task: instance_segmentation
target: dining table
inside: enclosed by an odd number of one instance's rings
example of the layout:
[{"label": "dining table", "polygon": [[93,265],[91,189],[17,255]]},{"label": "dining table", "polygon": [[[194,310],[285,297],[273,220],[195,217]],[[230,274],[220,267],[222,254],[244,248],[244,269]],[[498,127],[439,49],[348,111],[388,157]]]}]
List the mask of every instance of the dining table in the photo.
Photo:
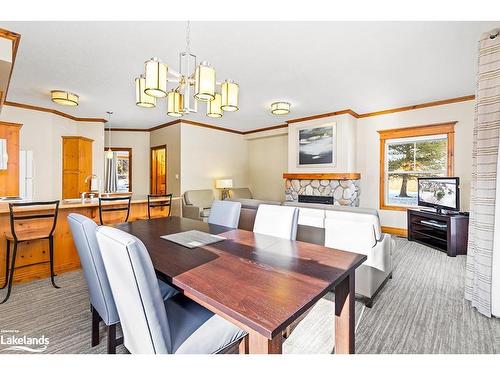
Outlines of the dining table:
[{"label": "dining table", "polygon": [[[334,353],[351,354],[355,352],[355,319],[354,315],[355,271],[366,259],[365,255],[325,247],[320,245],[274,237],[240,229],[235,229],[181,217],[174,216],[163,218],[126,222],[114,226],[139,238],[147,248],[158,277],[173,285],[186,296],[218,315],[226,319],[248,333],[247,338],[240,345],[240,352],[255,354],[281,354],[283,349],[283,332],[329,292],[335,292],[335,306],[332,312],[332,326],[335,338],[332,347]],[[222,241],[193,248],[186,247],[162,238],[161,236],[193,230],[225,237]]]}]

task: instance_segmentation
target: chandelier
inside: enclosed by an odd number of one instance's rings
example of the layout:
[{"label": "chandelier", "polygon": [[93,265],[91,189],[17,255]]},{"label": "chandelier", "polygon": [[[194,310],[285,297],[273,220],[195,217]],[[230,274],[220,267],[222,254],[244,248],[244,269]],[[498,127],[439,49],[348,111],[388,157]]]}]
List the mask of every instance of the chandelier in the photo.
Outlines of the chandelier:
[{"label": "chandelier", "polygon": [[135,79],[136,105],[145,108],[155,108],[158,99],[166,98],[167,116],[178,117],[197,112],[198,102],[206,102],[206,116],[213,118],[219,118],[223,116],[223,112],[233,112],[238,110],[239,85],[231,80],[217,81],[215,68],[206,61],[197,64],[197,57],[190,50],[190,23],[188,20],[186,31],[186,51],[179,53],[179,72],[173,69],[155,57],[145,61],[145,72]]}]

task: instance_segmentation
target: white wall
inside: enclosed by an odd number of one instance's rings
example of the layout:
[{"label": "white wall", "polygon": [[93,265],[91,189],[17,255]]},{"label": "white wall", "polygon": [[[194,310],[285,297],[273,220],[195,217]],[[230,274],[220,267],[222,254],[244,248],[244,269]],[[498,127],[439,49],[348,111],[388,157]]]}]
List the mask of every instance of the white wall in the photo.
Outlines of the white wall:
[{"label": "white wall", "polygon": [[[146,131],[142,132],[132,131],[112,131],[111,138],[111,147],[119,147],[132,148],[132,190],[134,195],[147,195],[150,191],[150,134]],[[105,147],[109,146],[109,132],[105,131]]]},{"label": "white wall", "polygon": [[93,139],[93,173],[103,179],[104,142],[103,123],[93,123],[77,122],[54,114],[8,106],[4,106],[0,115],[0,121],[13,122],[23,124],[20,133],[20,150],[32,150],[34,159],[33,196],[34,200],[41,200],[60,199],[62,195],[62,136],[72,136],[79,135]]},{"label": "white wall", "polygon": [[234,187],[248,187],[248,147],[247,143],[241,135],[192,125],[182,124],[181,131],[181,140],[182,144],[181,149],[181,191],[200,189],[213,189],[216,197],[219,197],[219,192],[215,188],[215,180],[219,178],[232,178]]},{"label": "white wall", "polygon": [[[293,123],[288,126],[288,173],[328,173],[357,172],[356,167],[356,119],[347,113],[343,115],[334,116],[312,120]],[[305,127],[309,128],[331,124],[336,122],[335,151],[335,166],[331,167],[314,167],[304,166],[298,167],[298,130]]]},{"label": "white wall", "polygon": [[[466,212],[469,208],[471,179],[472,175],[472,141],[474,118],[474,100],[457,103],[383,115],[358,119],[357,146],[358,171],[361,175],[361,185],[360,206],[379,209],[379,164],[380,158],[378,130],[424,125],[454,121],[459,121],[455,126],[455,151],[454,162],[455,176],[460,177],[461,210]],[[391,227],[406,228],[406,213],[402,211],[380,210],[380,214],[382,225]]]}]

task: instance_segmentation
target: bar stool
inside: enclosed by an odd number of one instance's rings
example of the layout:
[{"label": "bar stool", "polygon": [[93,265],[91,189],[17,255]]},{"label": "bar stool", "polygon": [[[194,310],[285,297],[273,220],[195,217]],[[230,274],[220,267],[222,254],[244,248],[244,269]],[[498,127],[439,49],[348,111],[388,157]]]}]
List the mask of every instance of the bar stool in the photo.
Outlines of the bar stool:
[{"label": "bar stool", "polygon": [[[169,194],[149,194],[148,197],[148,219],[151,219],[151,208],[165,207],[169,207],[167,218],[171,216],[172,200],[173,194],[171,193]],[[165,198],[167,199],[162,199]]]},{"label": "bar stool", "polygon": [[[55,284],[54,277],[54,264],[53,260],[54,252],[53,236],[57,221],[59,200],[56,201],[20,203],[9,203],[10,223],[11,232],[6,234],[6,268],[4,285],[0,289],[4,289],[7,285],[7,294],[4,299],[0,304],[5,303],[9,298],[11,293],[14,273],[18,243],[44,239],[49,239],[49,255],[51,282],[54,288],[61,288]],[[25,208],[39,206],[41,213],[33,213]],[[10,243],[13,242],[12,260],[9,274]],[[51,224],[50,228],[40,226],[40,219],[43,223],[43,219],[47,219],[47,224]],[[22,228],[26,225],[26,229]]]},{"label": "bar stool", "polygon": [[[99,197],[99,214],[100,224],[104,226],[102,215],[103,212],[109,212],[126,211],[126,216],[124,221],[127,222],[129,217],[131,201],[131,196],[120,196],[118,197],[107,197],[105,198]],[[107,207],[107,205],[102,205],[103,202],[119,202],[122,201],[122,206],[118,207],[111,206]]]}]

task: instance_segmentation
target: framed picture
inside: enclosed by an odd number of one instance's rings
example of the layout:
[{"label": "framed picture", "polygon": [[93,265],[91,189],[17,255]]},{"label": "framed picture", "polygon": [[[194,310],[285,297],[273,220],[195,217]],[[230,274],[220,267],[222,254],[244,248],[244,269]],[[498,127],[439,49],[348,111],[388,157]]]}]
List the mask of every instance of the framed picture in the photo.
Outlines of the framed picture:
[{"label": "framed picture", "polygon": [[306,127],[298,130],[298,160],[298,166],[332,167],[335,166],[336,142],[336,123],[314,127]]}]

